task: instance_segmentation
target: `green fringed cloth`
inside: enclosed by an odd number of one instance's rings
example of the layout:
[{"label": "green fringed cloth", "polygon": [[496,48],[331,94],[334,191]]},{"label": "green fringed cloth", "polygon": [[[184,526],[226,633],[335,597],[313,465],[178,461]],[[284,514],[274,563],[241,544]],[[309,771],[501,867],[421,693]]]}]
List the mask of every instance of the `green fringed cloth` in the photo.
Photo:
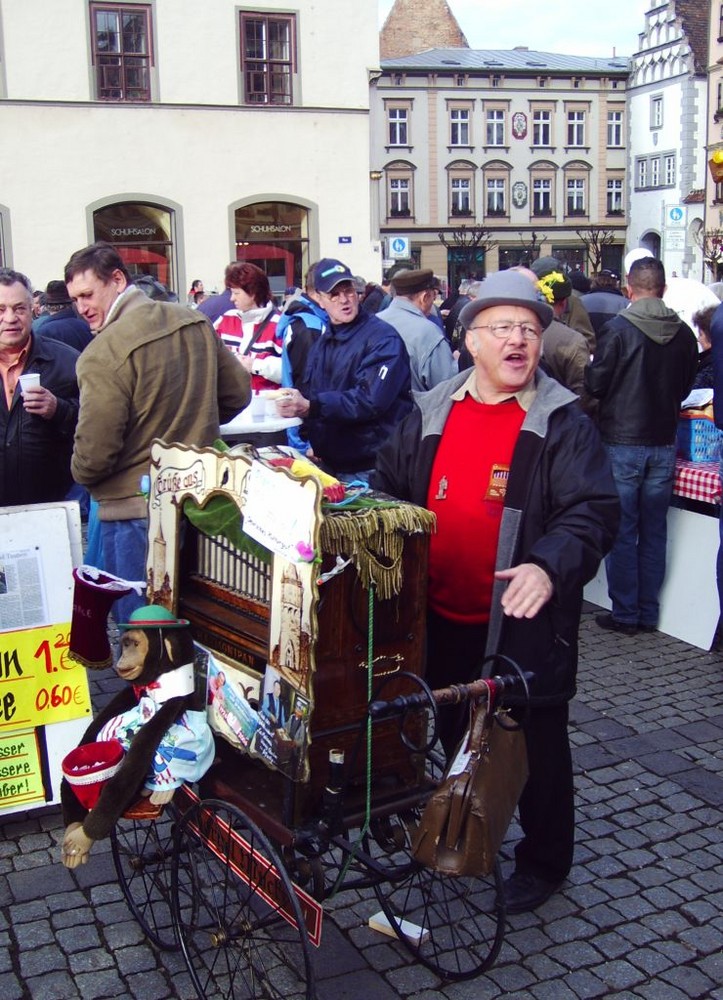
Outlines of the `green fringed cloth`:
[{"label": "green fringed cloth", "polygon": [[366,497],[364,506],[343,510],[325,510],[320,530],[321,549],[325,554],[342,555],[351,560],[365,589],[374,584],[379,600],[387,600],[401,592],[403,580],[403,553],[405,536],[418,533],[431,534],[436,526],[435,515],[425,509],[397,501],[381,500],[377,506],[372,498]]},{"label": "green fringed cloth", "polygon": [[[341,555],[351,560],[365,589],[374,584],[379,600],[386,600],[401,592],[403,579],[402,559],[405,536],[418,533],[432,534],[436,523],[435,515],[420,507],[381,497],[377,499],[368,495],[342,510],[324,506],[320,529],[321,552],[330,555]],[[231,498],[215,495],[201,508],[190,498],[183,503],[183,513],[198,530],[210,537],[221,535],[239,550],[257,557],[267,563],[271,563],[272,553],[244,533],[239,509]]]}]

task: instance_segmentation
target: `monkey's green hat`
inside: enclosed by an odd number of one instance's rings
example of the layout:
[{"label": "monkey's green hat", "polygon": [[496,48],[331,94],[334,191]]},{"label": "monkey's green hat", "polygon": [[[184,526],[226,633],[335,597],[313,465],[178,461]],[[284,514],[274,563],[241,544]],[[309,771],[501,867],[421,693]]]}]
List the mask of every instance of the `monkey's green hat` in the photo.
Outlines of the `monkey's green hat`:
[{"label": "monkey's green hat", "polygon": [[117,624],[119,629],[181,628],[190,625],[189,620],[176,618],[170,611],[161,605],[145,605],[132,612],[127,622]]}]

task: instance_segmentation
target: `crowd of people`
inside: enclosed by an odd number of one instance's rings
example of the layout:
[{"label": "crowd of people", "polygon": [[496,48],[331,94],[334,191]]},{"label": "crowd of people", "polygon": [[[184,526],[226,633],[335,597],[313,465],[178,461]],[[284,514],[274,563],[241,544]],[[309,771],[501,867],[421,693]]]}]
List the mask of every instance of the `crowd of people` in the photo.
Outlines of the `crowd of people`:
[{"label": "crowd of people", "polygon": [[[284,305],[276,304],[266,273],[251,262],[234,261],[225,269],[223,293],[206,296],[201,280],[194,281],[182,306],[153,279],[134,279],[114,247],[98,242],[71,255],[63,276],[37,295],[23,273],[0,270],[0,369],[4,381],[2,504],[50,502],[87,489],[98,513],[102,569],[130,582],[145,579],[147,502],[141,487],[154,437],[202,447],[213,444],[221,425],[247,406],[253,391],[279,388],[278,413],[302,422],[289,430],[288,443],[342,481],[363,484],[434,511],[438,527],[430,542],[426,675],[433,686],[478,677],[485,656],[502,652],[536,674],[526,733],[531,773],[519,807],[523,833],[505,889],[508,912],[532,910],[554,893],[570,871],[574,842],[573,784],[567,709],[575,692],[578,630],[584,587],[606,558],[612,611],[597,617],[599,627],[630,634],[658,627],[660,589],[665,572],[666,516],[672,494],[678,409],[693,385],[723,383],[723,307],[697,313],[702,354],[691,329],[663,302],[666,280],[662,263],[647,254],[632,256],[622,282],[608,270],[588,280],[552,256],[463,284],[439,305],[440,280],[428,269],[399,268],[379,284],[365,282],[340,260],[325,257],[309,266],[302,288],[289,289]],[[441,720],[442,746],[451,755],[463,729],[459,715],[451,711]],[[114,611],[122,621],[145,600],[132,590]],[[38,373],[40,385],[21,389],[20,375]]]}]

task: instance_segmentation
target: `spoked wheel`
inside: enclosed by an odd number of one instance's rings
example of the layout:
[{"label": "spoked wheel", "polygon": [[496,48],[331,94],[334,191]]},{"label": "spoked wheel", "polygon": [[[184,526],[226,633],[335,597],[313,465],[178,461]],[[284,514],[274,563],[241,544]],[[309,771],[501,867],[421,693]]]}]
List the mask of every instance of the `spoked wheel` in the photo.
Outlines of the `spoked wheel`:
[{"label": "spoked wheel", "polygon": [[172,871],[173,909],[180,945],[199,998],[290,1000],[314,1000],[315,988],[310,945],[297,895],[276,851],[261,830],[239,810],[223,801],[210,799],[193,805],[178,824]]},{"label": "spoked wheel", "polygon": [[[422,811],[414,809],[386,821],[395,829],[395,842],[399,842],[399,828],[404,831],[404,843],[394,852],[386,845],[384,865],[389,867],[389,880],[374,887],[384,913],[400,940],[415,958],[443,979],[457,981],[475,978],[492,966],[502,945],[505,927],[501,873],[498,860],[492,873],[486,877],[453,877],[439,874],[418,864],[411,855],[411,839]],[[427,756],[427,770],[434,781],[439,781],[445,769],[444,754],[434,750]]]},{"label": "spoked wheel", "polygon": [[452,877],[440,874],[420,866],[408,855],[388,881],[374,888],[384,913],[402,943],[416,959],[443,979],[457,981],[474,978],[490,968],[498,955],[504,937],[505,921],[504,909],[497,902],[502,896],[502,882],[499,861],[490,877]]},{"label": "spoked wheel", "polygon": [[177,809],[171,802],[156,819],[121,818],[111,832],[111,849],[118,879],[128,904],[148,939],[161,949],[168,951],[178,949],[178,943],[173,924],[170,899],[170,875],[173,852],[173,829],[178,817]]}]

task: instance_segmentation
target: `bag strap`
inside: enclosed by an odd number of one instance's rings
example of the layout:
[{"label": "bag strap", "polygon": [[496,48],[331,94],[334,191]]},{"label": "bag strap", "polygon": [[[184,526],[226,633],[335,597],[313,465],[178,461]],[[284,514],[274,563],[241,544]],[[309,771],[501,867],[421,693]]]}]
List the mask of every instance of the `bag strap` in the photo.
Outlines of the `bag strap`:
[{"label": "bag strap", "polygon": [[473,709],[474,714],[472,719],[466,746],[466,750],[471,756],[462,772],[454,776],[450,789],[450,802],[446,838],[446,848],[453,849],[457,845],[471,807],[475,778],[482,754],[483,742],[492,725],[492,686],[488,683],[488,702],[478,703]]},{"label": "bag strap", "polygon": [[253,333],[243,353],[244,357],[250,354],[252,348],[259,339],[261,335],[271,323],[273,316],[278,314],[276,309],[272,308],[265,318],[260,321]]}]

